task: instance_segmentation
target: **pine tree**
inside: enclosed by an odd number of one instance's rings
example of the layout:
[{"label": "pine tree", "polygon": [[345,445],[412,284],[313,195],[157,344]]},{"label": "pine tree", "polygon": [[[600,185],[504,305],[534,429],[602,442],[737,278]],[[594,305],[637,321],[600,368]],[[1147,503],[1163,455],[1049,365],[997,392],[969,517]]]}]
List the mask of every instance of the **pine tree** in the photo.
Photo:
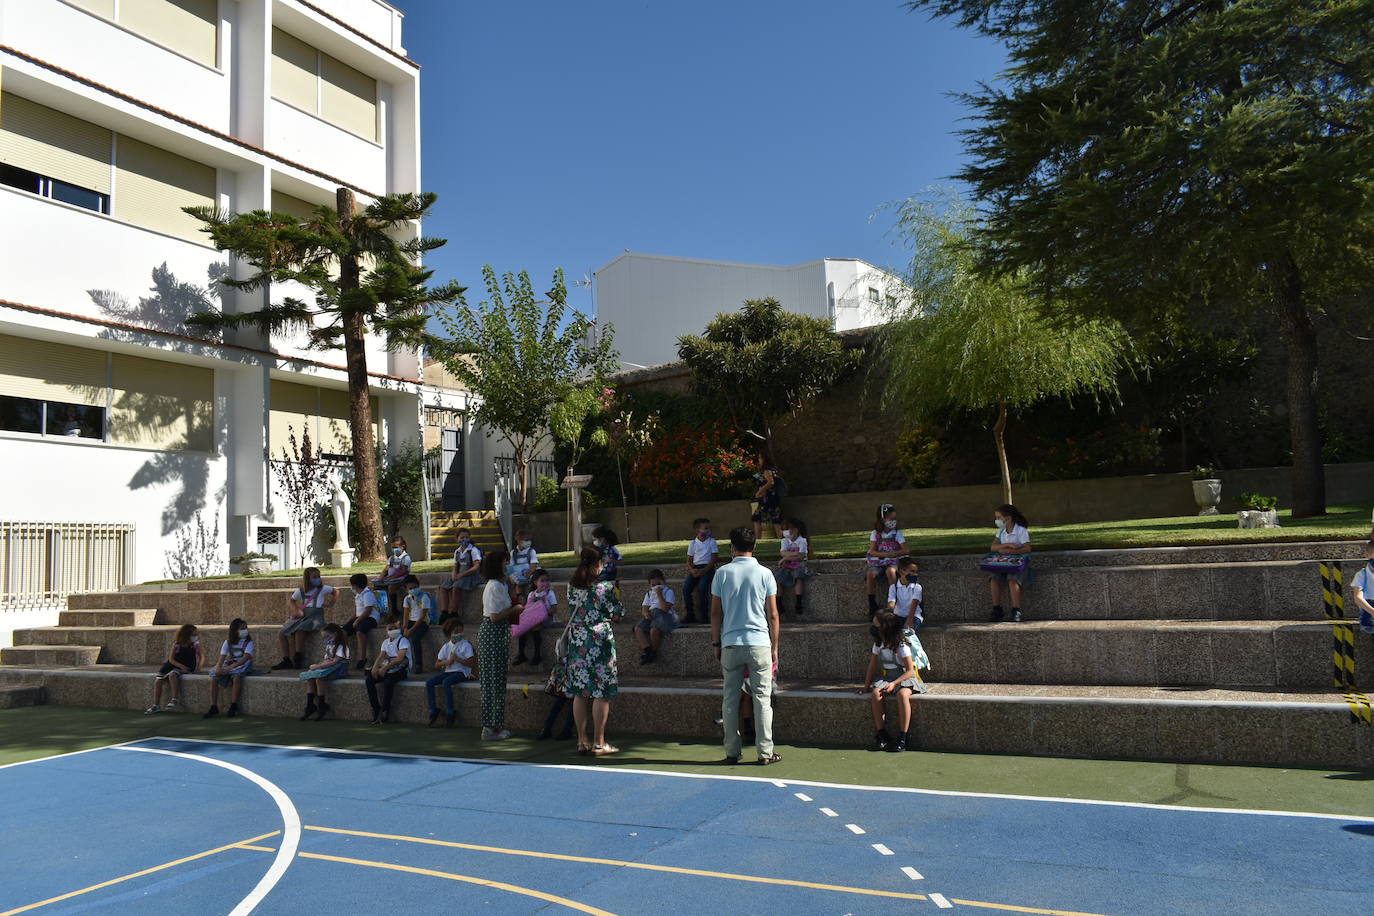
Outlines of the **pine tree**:
[{"label": "pine tree", "polygon": [[253,268],[250,277],[220,281],[242,291],[269,290],[272,283],[296,282],[314,291],[313,303],[289,296],[255,311],[236,313],[209,311],[192,316],[187,323],[199,328],[255,328],[264,334],[304,332],[312,349],[344,349],[350,399],[350,426],[360,538],[359,559],[374,561],[383,559],[384,547],[365,345],[368,333],[382,335],[388,349],[417,349],[430,341],[425,329],[430,306],[460,299],[464,288],[452,283],[432,288],[427,285],[433,272],[417,265],[421,255],[444,244],[444,240],[423,237],[405,238],[426,214],[438,196],[432,193],[395,195],[378,198],[359,212],[352,192],[341,187],[336,194],[337,208],[318,207],[309,219],[260,210],[236,215],[201,206],[186,211],[202,221],[216,248],[236,255]]}]

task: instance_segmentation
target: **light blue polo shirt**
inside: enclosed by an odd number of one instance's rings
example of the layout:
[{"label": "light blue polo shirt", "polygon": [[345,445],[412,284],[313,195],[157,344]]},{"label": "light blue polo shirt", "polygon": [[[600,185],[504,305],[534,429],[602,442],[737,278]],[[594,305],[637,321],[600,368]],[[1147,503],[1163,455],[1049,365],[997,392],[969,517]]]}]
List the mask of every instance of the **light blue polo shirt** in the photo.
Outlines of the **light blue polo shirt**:
[{"label": "light blue polo shirt", "polygon": [[737,557],[730,563],[718,569],[712,581],[711,595],[721,598],[723,611],[721,638],[722,646],[771,646],[765,603],[767,597],[777,593],[776,579],[770,569],[758,563],[754,556]]}]

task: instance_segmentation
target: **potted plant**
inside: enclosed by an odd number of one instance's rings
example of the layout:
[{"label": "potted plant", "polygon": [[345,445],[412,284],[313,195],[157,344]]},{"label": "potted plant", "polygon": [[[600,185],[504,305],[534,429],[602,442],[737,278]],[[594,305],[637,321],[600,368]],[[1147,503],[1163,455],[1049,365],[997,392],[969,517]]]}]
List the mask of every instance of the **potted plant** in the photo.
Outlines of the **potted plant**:
[{"label": "potted plant", "polygon": [[1278,527],[1277,514],[1278,497],[1253,493],[1245,493],[1236,498],[1239,509],[1237,513],[1238,528],[1249,529]]},{"label": "potted plant", "polygon": [[1221,481],[1217,476],[1217,469],[1205,466],[1194,467],[1192,486],[1195,502],[1199,508],[1199,516],[1219,515],[1219,506],[1222,489]]},{"label": "potted plant", "polygon": [[241,574],[247,576],[268,574],[273,571],[275,556],[250,551],[242,555],[231,558],[231,562],[238,565]]}]

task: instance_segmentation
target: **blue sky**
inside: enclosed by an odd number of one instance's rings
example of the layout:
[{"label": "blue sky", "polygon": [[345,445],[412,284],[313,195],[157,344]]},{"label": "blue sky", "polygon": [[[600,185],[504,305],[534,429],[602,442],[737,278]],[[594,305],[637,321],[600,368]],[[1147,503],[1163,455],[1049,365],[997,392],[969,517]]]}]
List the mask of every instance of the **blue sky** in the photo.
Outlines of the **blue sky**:
[{"label": "blue sky", "polygon": [[[893,220],[875,209],[941,181],[959,167],[963,155],[955,132],[966,112],[949,94],[995,78],[1006,61],[1000,45],[901,8],[894,0],[704,0],[694,3],[522,0],[403,0],[406,50],[421,66],[424,186],[441,197],[426,231],[450,242],[429,257],[438,281],[452,277],[469,286],[469,301],[481,300],[480,267],[530,271],[537,289],[546,289],[554,267],[564,267],[570,283],[625,251],[788,265],[825,257],[859,257],[884,266],[905,260],[888,235]],[[590,293],[573,288],[572,304],[589,311]]]}]

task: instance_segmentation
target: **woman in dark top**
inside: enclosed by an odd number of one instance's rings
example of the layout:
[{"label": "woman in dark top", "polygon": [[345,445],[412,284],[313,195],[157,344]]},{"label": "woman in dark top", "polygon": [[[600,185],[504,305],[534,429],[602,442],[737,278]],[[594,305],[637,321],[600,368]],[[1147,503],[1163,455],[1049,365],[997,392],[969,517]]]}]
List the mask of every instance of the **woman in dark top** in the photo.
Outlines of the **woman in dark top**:
[{"label": "woman in dark top", "polygon": [[752,517],[756,540],[763,538],[763,528],[765,524],[780,526],[782,519],[781,496],[779,489],[781,474],[765,452],[760,450],[757,461],[757,469],[753,475],[756,488],[754,498],[757,505]]}]

